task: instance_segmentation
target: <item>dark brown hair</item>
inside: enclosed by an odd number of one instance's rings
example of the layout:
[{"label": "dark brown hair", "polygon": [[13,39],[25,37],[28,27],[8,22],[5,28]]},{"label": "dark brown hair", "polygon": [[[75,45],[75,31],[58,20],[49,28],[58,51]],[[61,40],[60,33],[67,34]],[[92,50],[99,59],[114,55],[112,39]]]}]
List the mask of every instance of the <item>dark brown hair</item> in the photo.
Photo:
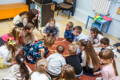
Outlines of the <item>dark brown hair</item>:
[{"label": "dark brown hair", "polygon": [[105,37],[106,38],[102,38],[100,41],[101,44],[108,45],[110,44],[110,40],[109,39]]},{"label": "dark brown hair", "polygon": [[77,30],[77,33],[81,33],[82,31],[82,27],[80,26],[76,26],[72,29],[74,30]]},{"label": "dark brown hair", "polygon": [[20,71],[22,79],[22,80],[26,79],[24,80],[29,80],[29,76],[30,78],[29,73],[29,72],[27,67],[24,62],[24,56],[22,54],[18,54],[15,59],[16,59],[17,64],[21,65],[20,66]]},{"label": "dark brown hair", "polygon": [[64,51],[64,46],[60,45],[59,44],[56,48],[57,52],[62,54]]},{"label": "dark brown hair", "polygon": [[30,22],[34,24],[35,27],[38,28],[38,16],[36,20],[35,19],[33,23],[33,20],[33,18],[36,17],[37,13],[38,15],[38,11],[35,9],[30,9],[30,11],[28,13],[28,22]]},{"label": "dark brown hair", "polygon": [[102,32],[101,32],[95,27],[91,28],[90,31],[92,31],[95,35],[96,33],[96,37],[98,34],[102,34],[103,36]]},{"label": "dark brown hair", "polygon": [[107,60],[108,59],[112,59],[113,61],[113,65],[115,72],[116,76],[118,76],[118,74],[115,61],[114,58],[114,53],[111,49],[107,49],[99,53],[99,57],[102,59]]},{"label": "dark brown hair", "polygon": [[84,50],[86,54],[87,58],[86,64],[89,64],[90,63],[90,59],[91,59],[94,67],[94,70],[97,70],[99,68],[99,64],[100,62],[94,49],[91,42],[90,41],[80,40],[79,42],[79,46],[84,46],[86,48]]},{"label": "dark brown hair", "polygon": [[28,15],[28,12],[26,11],[22,12],[18,15],[20,16],[24,15]]}]

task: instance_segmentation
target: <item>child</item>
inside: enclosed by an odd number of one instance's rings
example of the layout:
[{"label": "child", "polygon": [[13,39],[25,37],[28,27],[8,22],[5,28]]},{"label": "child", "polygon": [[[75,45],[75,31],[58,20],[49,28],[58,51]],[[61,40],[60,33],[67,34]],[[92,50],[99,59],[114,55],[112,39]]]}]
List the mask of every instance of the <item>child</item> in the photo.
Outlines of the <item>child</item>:
[{"label": "child", "polygon": [[44,39],[44,43],[46,47],[51,47],[54,43],[56,39],[54,36],[45,36]]},{"label": "child", "polygon": [[95,28],[91,28],[90,31],[90,40],[92,43],[93,44],[96,46],[99,46],[100,45],[100,41],[103,37],[102,33],[96,28],[94,27]]},{"label": "child", "polygon": [[106,49],[102,51],[102,53],[101,51],[99,55],[101,60],[101,71],[96,74],[101,73],[102,75],[102,79],[99,80],[120,80],[119,76],[118,78],[117,75],[118,77],[118,72],[117,71],[115,62],[114,58],[114,54],[112,50],[110,49]]},{"label": "child", "polygon": [[15,64],[9,68],[9,73],[7,73],[7,75],[1,80],[29,80],[30,74],[32,72],[28,66],[26,64],[25,66],[24,60],[24,56],[22,54],[18,54],[15,59],[16,60],[16,64]]},{"label": "child", "polygon": [[12,65],[11,60],[12,62],[12,58],[14,58],[16,50],[16,43],[11,41],[11,43],[9,40],[8,42],[0,47],[0,69],[8,67]]},{"label": "child", "polygon": [[91,42],[90,41],[80,40],[79,43],[80,53],[78,54],[79,56],[80,61],[81,59],[81,64],[83,68],[84,72],[84,74],[89,75],[91,75],[92,76],[95,71],[99,70],[99,60],[97,56],[97,54],[96,54]]},{"label": "child", "polygon": [[20,24],[24,25],[23,28],[28,22],[28,12],[24,11],[26,12],[23,12],[18,15],[14,17],[13,22],[16,27],[16,24],[19,28],[18,24]]},{"label": "child", "polygon": [[38,30],[38,10],[34,9],[30,9],[30,11],[28,13],[28,21],[29,23],[33,23],[33,24]]},{"label": "child", "polygon": [[50,19],[50,20],[46,26],[43,32],[46,33],[44,34],[48,36],[49,35],[57,37],[59,32],[58,27],[56,27],[55,23],[55,19],[51,18],[53,19]]},{"label": "child", "polygon": [[66,26],[66,29],[64,33],[64,38],[70,42],[72,42],[74,38],[74,36],[72,32],[73,28],[73,24],[74,26],[73,22],[68,22]]},{"label": "child", "polygon": [[69,53],[69,55],[70,56],[66,57],[66,63],[72,66],[73,68],[74,66],[76,76],[79,77],[81,74],[82,76],[82,71],[83,71],[82,67],[80,63],[80,61],[77,55],[76,56],[76,52],[77,50],[76,45],[72,44],[70,44],[68,49]]},{"label": "child", "polygon": [[5,34],[0,37],[0,46],[1,46],[8,42],[10,38],[12,40],[16,40],[17,43],[17,41],[19,36],[22,30],[22,28],[18,27],[14,27],[10,33]]},{"label": "child", "polygon": [[88,37],[82,33],[82,29],[81,26],[76,26],[75,28],[74,26],[73,33],[74,37],[75,36],[73,41],[78,41],[82,39],[87,40],[88,40]]},{"label": "child", "polygon": [[47,65],[47,61],[44,59],[42,59],[37,62],[37,67],[36,71],[31,74],[31,79],[29,80],[52,80],[50,76],[47,74],[46,69]]},{"label": "child", "polygon": [[67,64],[63,66],[62,69],[61,76],[59,80],[77,80],[75,75],[75,71],[73,67],[70,65]]},{"label": "child", "polygon": [[57,77],[60,75],[62,66],[63,66],[67,63],[66,62],[63,56],[62,55],[63,51],[64,53],[64,47],[60,45],[58,46],[57,46],[56,50],[57,52],[53,54],[52,53],[49,57],[48,55],[47,61],[48,61],[47,71],[51,76],[52,78]]},{"label": "child", "polygon": [[110,40],[109,39],[105,37],[106,38],[102,38],[100,41],[100,43],[101,51],[107,49],[112,49],[112,47],[110,45]]}]

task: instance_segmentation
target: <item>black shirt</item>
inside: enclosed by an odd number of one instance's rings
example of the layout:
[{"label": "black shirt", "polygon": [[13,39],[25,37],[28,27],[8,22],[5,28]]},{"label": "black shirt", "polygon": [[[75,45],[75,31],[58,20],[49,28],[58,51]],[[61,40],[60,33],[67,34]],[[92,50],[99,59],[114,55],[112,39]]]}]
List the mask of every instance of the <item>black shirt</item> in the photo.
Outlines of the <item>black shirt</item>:
[{"label": "black shirt", "polygon": [[67,57],[66,58],[66,63],[74,67],[75,71],[76,74],[80,74],[82,70],[82,69],[79,58],[77,55],[72,55]]}]

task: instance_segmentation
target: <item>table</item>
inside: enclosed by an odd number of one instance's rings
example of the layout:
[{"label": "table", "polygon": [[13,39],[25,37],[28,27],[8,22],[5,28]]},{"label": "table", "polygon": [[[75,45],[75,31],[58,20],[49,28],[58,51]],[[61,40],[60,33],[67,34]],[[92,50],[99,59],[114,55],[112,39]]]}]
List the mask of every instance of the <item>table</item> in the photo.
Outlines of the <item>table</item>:
[{"label": "table", "polygon": [[[100,31],[102,31],[103,27],[107,27],[106,28],[105,32],[107,33],[109,29],[110,25],[112,21],[100,20],[102,21],[96,20],[95,21],[93,24],[99,23],[100,25],[100,26],[96,28],[99,28]],[[90,19],[92,19],[93,21],[94,17],[88,16],[88,17],[85,28],[87,29],[88,24]],[[94,25],[93,26],[94,28]]]}]

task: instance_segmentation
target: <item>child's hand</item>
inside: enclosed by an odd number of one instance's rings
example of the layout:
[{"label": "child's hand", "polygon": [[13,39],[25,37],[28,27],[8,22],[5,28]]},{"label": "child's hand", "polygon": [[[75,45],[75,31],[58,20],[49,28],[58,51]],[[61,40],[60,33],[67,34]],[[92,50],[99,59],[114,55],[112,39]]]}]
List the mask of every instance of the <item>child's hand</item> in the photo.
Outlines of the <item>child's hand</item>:
[{"label": "child's hand", "polygon": [[97,75],[101,74],[99,73],[101,72],[95,72],[92,74]]}]

